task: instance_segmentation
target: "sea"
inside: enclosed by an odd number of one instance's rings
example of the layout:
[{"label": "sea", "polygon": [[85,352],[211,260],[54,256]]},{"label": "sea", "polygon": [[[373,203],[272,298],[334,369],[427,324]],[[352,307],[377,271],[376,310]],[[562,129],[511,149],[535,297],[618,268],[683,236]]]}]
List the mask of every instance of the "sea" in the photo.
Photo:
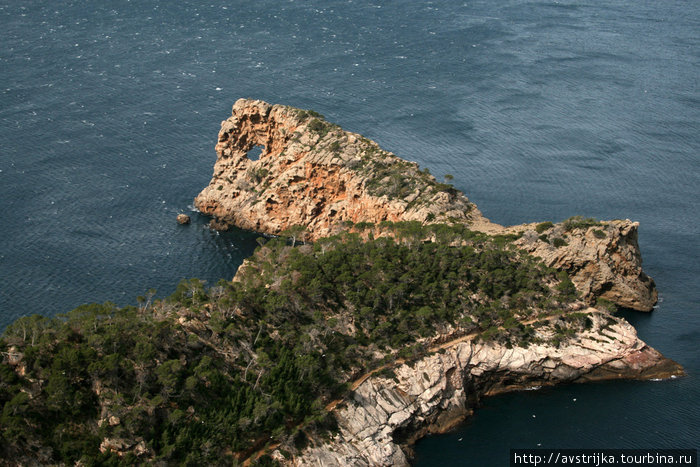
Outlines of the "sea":
[{"label": "sea", "polygon": [[[700,4],[695,0],[485,0],[381,1],[347,0],[165,1],[145,0],[0,1],[0,330],[19,317],[37,313],[52,317],[87,302],[111,301],[126,306],[153,287],[160,298],[172,293],[180,279],[198,277],[213,285],[221,278],[229,279],[255,246],[257,235],[247,231],[213,232],[193,207],[193,199],[211,178],[218,128],[240,96],[316,110],[347,130],[363,134],[399,156],[428,168],[439,180],[447,174],[492,221],[508,225],[536,221],[560,221],[574,215],[640,221],[639,238],[645,271],[655,279],[661,298],[653,313],[622,312],[648,344],[685,366],[688,376],[668,381],[610,382],[526,391],[484,399],[469,420],[449,434],[429,436],[416,444],[415,466],[507,466],[510,448],[697,448],[700,435]],[[192,225],[182,227],[174,220],[179,212],[192,215]]]}]

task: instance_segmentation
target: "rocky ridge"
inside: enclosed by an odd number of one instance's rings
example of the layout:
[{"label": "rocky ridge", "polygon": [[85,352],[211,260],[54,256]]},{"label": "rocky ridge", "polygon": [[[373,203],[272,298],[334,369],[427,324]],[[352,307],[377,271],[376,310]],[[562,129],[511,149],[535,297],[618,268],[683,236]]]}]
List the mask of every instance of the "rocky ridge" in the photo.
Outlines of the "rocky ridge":
[{"label": "rocky ridge", "polygon": [[[240,99],[233,105],[233,115],[222,123],[216,147],[217,158],[211,183],[195,198],[195,205],[201,212],[215,217],[215,224],[221,227],[232,225],[274,235],[294,226],[305,226],[308,241],[347,229],[348,223],[416,220],[422,222],[443,222],[452,221],[489,223],[464,195],[448,185],[438,183],[428,171],[419,169],[418,164],[402,160],[360,135],[346,131],[326,121],[317,113],[254,100]],[[262,151],[257,160],[248,155],[258,145]]]},{"label": "rocky ridge", "polygon": [[[266,452],[285,465],[406,465],[411,454],[410,445],[425,433],[446,431],[470,414],[482,396],[560,383],[613,379],[661,379],[684,375],[682,367],[643,343],[625,320],[578,301],[570,276],[584,300],[606,309],[604,300],[639,309],[649,309],[657,299],[653,281],[642,273],[636,224],[628,220],[603,222],[575,217],[563,222],[504,227],[489,222],[463,194],[358,135],[346,133],[311,112],[252,101],[238,101],[233,110],[249,117],[225,121],[219,143],[220,155],[212,185],[197,198],[201,209],[215,216],[213,226],[220,229],[232,224],[318,243],[295,248],[280,240],[269,242],[241,266],[233,282],[208,289],[197,278],[182,282],[171,298],[120,309],[111,304],[84,305],[54,321],[37,316],[23,318],[11,326],[0,341],[3,359],[0,399],[7,401],[4,433],[18,441],[0,447],[20,464],[51,463],[53,459],[117,459],[153,462],[170,456],[203,461],[229,456],[246,464]],[[369,308],[353,291],[364,288],[384,297],[381,286],[401,282],[417,290],[378,325],[366,317],[392,310],[392,301]],[[269,118],[276,110],[295,132],[281,143],[270,140],[259,161],[245,153],[265,134],[279,128]],[[314,362],[335,362],[338,373],[315,375],[320,398],[299,401],[298,394],[314,394],[289,384],[306,384]],[[429,307],[418,308],[426,295],[436,305],[445,289],[460,300],[435,312]],[[280,421],[259,418],[291,401],[296,415]],[[152,445],[152,433],[142,428],[166,421],[169,435]],[[79,412],[83,421],[72,423],[69,437],[64,426],[50,427],[62,418],[73,420]],[[502,272],[517,281],[497,292],[487,286],[503,282]],[[369,266],[380,273],[355,280],[353,273]],[[442,293],[423,280],[437,270]],[[336,293],[327,294],[312,279],[336,286]],[[347,229],[361,234],[326,238],[320,237]],[[211,445],[212,437],[234,427],[227,435]],[[115,372],[115,362],[127,362],[124,373]],[[371,236],[392,236],[396,242],[380,239],[371,242]],[[214,410],[197,398],[222,404]],[[291,176],[301,166],[309,176]],[[257,416],[255,420],[240,415],[244,409]],[[384,265],[405,263],[406,271]],[[445,321],[447,308],[458,313]],[[286,150],[297,146],[284,164]],[[393,250],[389,263],[381,255]],[[255,348],[264,327],[267,335]],[[405,320],[412,312],[420,321]],[[224,362],[222,373],[213,362]],[[276,377],[262,378],[267,370]]]},{"label": "rocky ridge", "polygon": [[[523,234],[515,243],[520,248],[541,259],[547,265],[567,272],[583,298],[591,305],[602,298],[622,307],[643,311],[651,311],[658,300],[658,294],[653,280],[643,272],[641,256],[638,243],[638,233],[639,223],[628,220],[615,220],[604,222],[589,222],[595,225],[575,227],[577,221],[555,224],[544,230],[536,224],[510,227],[509,231],[517,230]],[[543,232],[540,236],[536,229]],[[546,227],[547,223],[538,225]]]},{"label": "rocky ridge", "polygon": [[[624,320],[589,308],[592,327],[559,347],[548,345],[532,345],[527,348],[517,347],[510,348],[494,343],[484,343],[477,340],[458,340],[443,345],[434,353],[418,361],[393,368],[390,375],[379,373],[368,378],[357,387],[349,400],[335,410],[339,431],[330,442],[311,447],[293,460],[294,465],[342,466],[407,465],[411,453],[410,444],[427,433],[439,433],[449,430],[471,413],[481,397],[504,392],[570,382],[582,382],[607,379],[644,379],[673,377],[684,373],[680,366],[665,358],[638,338],[633,327]],[[553,324],[538,329],[538,334],[545,338],[553,333]],[[283,460],[278,451],[272,456]]]},{"label": "rocky ridge", "polygon": [[[596,222],[592,225],[569,228],[566,223],[553,224],[543,233],[533,224],[504,227],[489,221],[467,197],[450,185],[438,182],[429,172],[382,149],[374,142],[325,121],[320,114],[282,105],[272,105],[258,100],[240,99],[234,104],[231,117],[222,122],[216,146],[217,158],[211,183],[195,198],[195,205],[202,213],[213,216],[212,228],[226,229],[233,225],[273,235],[296,229],[299,237],[310,241],[352,228],[352,224],[388,221],[418,221],[422,223],[464,223],[471,229],[491,234],[510,234],[518,236],[517,246],[541,258],[548,265],[566,271],[587,303],[593,305],[600,296],[620,306],[650,312],[658,297],[653,280],[643,273],[637,238],[638,222],[624,221]],[[261,152],[257,160],[250,151],[260,146]]]}]

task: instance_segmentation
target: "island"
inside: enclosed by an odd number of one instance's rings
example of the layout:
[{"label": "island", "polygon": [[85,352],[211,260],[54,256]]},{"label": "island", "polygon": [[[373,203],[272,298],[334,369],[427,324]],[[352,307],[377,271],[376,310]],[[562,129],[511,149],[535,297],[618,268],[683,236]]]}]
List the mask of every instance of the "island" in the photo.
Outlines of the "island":
[{"label": "island", "polygon": [[84,305],[54,318],[28,315],[9,326],[0,340],[0,455],[16,464],[74,463],[116,465],[141,463],[201,465],[408,465],[412,443],[426,434],[447,431],[473,413],[483,396],[541,386],[613,379],[662,379],[684,375],[682,367],[639,340],[633,327],[614,313],[620,307],[650,312],[658,297],[654,281],[643,272],[637,239],[638,224],[628,220],[601,221],[575,216],[561,223],[543,222],[506,227],[490,222],[462,192],[413,163],[401,159],[361,136],[341,129],[316,112],[240,98],[219,131],[213,177],[194,202],[215,229],[242,228],[262,233],[255,253],[244,261],[233,279],[208,287],[198,279],[183,280],[169,298],[139,297],[137,306],[118,307],[111,303]]}]

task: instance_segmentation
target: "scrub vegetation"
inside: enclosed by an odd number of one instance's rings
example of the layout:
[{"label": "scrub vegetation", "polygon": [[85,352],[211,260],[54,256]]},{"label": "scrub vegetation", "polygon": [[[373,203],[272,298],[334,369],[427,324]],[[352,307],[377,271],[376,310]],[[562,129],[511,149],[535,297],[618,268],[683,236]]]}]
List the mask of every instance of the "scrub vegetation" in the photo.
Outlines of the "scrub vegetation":
[{"label": "scrub vegetation", "polygon": [[[306,245],[283,237],[263,242],[231,282],[223,280],[211,288],[198,279],[183,280],[169,299],[152,301],[152,292],[137,305],[120,308],[111,303],[86,305],[52,319],[36,315],[19,319],[6,330],[0,344],[4,358],[0,366],[0,456],[6,459],[40,459],[44,462],[81,462],[85,465],[118,465],[151,462],[222,465],[240,462],[269,443],[279,443],[286,454],[304,447],[309,439],[332,435],[335,417],[324,408],[330,401],[347,396],[349,383],[365,373],[400,358],[408,361],[421,357],[437,338],[449,339],[475,332],[480,339],[510,346],[540,343],[532,326],[551,315],[564,313],[576,298],[575,288],[565,273],[558,273],[512,246],[513,236],[492,237],[457,226],[405,223],[353,226],[359,233],[345,233]],[[586,325],[585,315],[560,322],[556,345]],[[392,235],[374,238],[375,228]]]}]

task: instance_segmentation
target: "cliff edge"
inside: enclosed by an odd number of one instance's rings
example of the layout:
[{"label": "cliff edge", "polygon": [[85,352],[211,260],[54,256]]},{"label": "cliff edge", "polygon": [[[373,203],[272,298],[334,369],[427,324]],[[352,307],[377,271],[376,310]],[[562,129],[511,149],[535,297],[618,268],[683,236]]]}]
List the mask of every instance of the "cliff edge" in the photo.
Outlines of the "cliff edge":
[{"label": "cliff edge", "polygon": [[[396,359],[354,379],[349,396],[330,402],[326,407],[338,424],[332,439],[311,438],[311,445],[297,452],[290,461],[297,465],[407,465],[412,443],[426,433],[446,431],[470,414],[481,396],[559,383],[614,379],[655,379],[684,375],[683,368],[641,341],[630,324],[606,310],[610,304],[650,312],[658,299],[654,281],[643,272],[638,242],[638,223],[627,220],[600,221],[576,216],[559,223],[543,222],[506,227],[490,222],[466,196],[449,184],[441,183],[415,163],[404,161],[362,136],[341,129],[314,112],[242,98],[235,103],[231,117],[223,122],[216,147],[217,158],[211,183],[197,197],[194,204],[202,212],[214,217],[211,226],[223,230],[233,225],[269,234],[323,243],[325,237],[345,231],[357,233],[366,240],[390,235],[410,245],[435,242],[454,246],[463,245],[464,239],[442,235],[439,227],[457,226],[489,236],[471,241],[478,251],[483,238],[521,250],[546,266],[562,272],[559,285],[550,282],[551,290],[566,290],[566,281],[577,290],[581,302],[555,304],[555,308],[534,318],[520,318],[517,325],[506,320],[501,325],[466,334],[458,328],[444,328],[439,335],[419,341],[427,350],[419,359]],[[486,335],[517,332],[513,326],[529,329],[528,342],[514,343]],[[249,461],[266,452],[281,463],[291,463],[274,444],[251,455]],[[265,273],[245,261],[237,276],[259,277]],[[457,313],[471,313],[485,303],[477,299]],[[349,329],[359,325],[357,319],[346,323]],[[324,243],[316,255],[326,255]],[[256,146],[261,154],[253,156]]]},{"label": "cliff edge", "polygon": [[[195,206],[202,212],[215,217],[215,226],[224,227],[231,225],[274,235],[294,226],[305,226],[308,241],[328,236],[347,228],[347,223],[394,221],[446,222],[453,221],[490,224],[464,195],[448,185],[437,183],[427,170],[421,171],[416,163],[404,161],[360,135],[345,131],[326,121],[317,113],[280,105],[273,105],[257,100],[240,99],[233,105],[233,115],[222,123],[216,147],[217,158],[211,183],[195,198]],[[257,156],[248,155],[256,146],[261,153]]]},{"label": "cliff edge", "polygon": [[[398,365],[388,374],[375,374],[360,384],[349,399],[337,408],[338,432],[331,441],[321,446],[309,448],[293,461],[295,465],[337,466],[409,465],[410,444],[428,433],[442,433],[454,427],[472,413],[481,397],[514,390],[520,390],[562,383],[583,382],[607,379],[639,379],[666,378],[684,374],[680,366],[665,358],[638,338],[633,327],[621,319],[589,309],[592,326],[561,346],[537,345],[508,348],[497,343],[484,343],[477,340],[460,339],[439,346],[439,351],[416,362]],[[555,323],[537,329],[538,336],[546,338],[552,334]]]},{"label": "cliff edge", "polygon": [[[220,132],[213,181],[197,198],[197,207],[213,216],[214,229],[235,225],[285,237],[265,240],[239,268],[234,279],[208,287],[199,279],[182,280],[169,298],[158,300],[151,291],[134,306],[87,304],[53,318],[26,315],[10,325],[0,338],[0,457],[3,465],[173,464],[202,465],[269,463],[308,465],[406,465],[411,454],[410,444],[426,433],[446,431],[471,413],[482,396],[551,384],[613,379],[664,379],[684,374],[682,367],[645,344],[625,320],[612,314],[610,303],[649,310],[656,299],[653,281],[642,273],[635,222],[626,221],[601,222],[576,216],[558,224],[547,222],[506,227],[489,222],[463,194],[358,135],[342,131],[313,112],[240,99]],[[250,150],[264,145],[259,156]]]}]

